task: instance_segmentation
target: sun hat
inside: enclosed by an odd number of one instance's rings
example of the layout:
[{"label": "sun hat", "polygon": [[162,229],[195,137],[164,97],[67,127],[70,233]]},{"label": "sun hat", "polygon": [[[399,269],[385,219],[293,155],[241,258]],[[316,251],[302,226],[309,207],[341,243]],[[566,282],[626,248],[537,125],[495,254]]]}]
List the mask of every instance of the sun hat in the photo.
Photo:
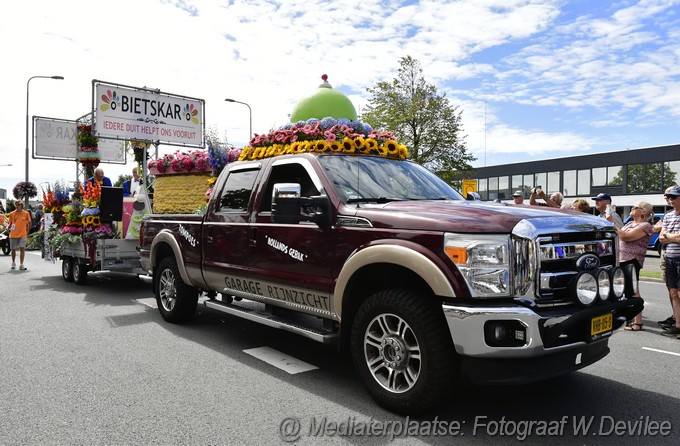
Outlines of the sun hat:
[{"label": "sun hat", "polygon": [[523,196],[523,195],[522,191],[518,190],[514,192],[512,196],[515,197]]}]

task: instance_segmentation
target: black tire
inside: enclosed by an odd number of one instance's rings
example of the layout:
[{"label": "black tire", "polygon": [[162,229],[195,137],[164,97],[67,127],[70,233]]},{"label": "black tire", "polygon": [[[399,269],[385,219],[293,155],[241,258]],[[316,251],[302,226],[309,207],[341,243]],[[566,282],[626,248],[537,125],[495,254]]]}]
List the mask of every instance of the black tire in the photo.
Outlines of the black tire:
[{"label": "black tire", "polygon": [[360,306],[354,321],[351,336],[351,349],[354,365],[369,393],[378,404],[391,411],[402,414],[414,415],[433,409],[451,394],[454,380],[458,377],[458,365],[452,341],[441,308],[428,296],[424,296],[408,290],[383,290],[373,295]]},{"label": "black tire", "polygon": [[73,263],[72,269],[73,277],[74,282],[79,285],[83,285],[87,282],[87,278],[88,266],[85,264],[78,261],[78,259],[73,259],[72,263]]},{"label": "black tire", "polygon": [[74,282],[73,269],[73,259],[69,257],[62,257],[62,276],[65,282]]},{"label": "black tire", "polygon": [[9,255],[11,250],[9,245],[9,241],[7,238],[2,244],[2,251],[4,255]]},{"label": "black tire", "polygon": [[187,285],[182,280],[176,260],[172,257],[167,257],[162,259],[154,274],[155,280],[155,292],[158,309],[165,320],[172,323],[181,323],[189,320],[194,315],[198,299],[198,289]]}]

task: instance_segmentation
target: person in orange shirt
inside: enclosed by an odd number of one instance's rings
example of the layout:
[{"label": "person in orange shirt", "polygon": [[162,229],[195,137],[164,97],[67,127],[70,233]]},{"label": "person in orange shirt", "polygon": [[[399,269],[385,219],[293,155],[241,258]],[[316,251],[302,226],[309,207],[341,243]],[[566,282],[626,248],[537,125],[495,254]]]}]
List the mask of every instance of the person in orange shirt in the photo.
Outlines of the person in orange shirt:
[{"label": "person in orange shirt", "polygon": [[20,253],[20,270],[24,270],[28,269],[24,265],[26,238],[30,229],[32,220],[30,213],[24,210],[24,204],[21,200],[16,200],[15,203],[16,210],[11,212],[9,216],[10,240],[10,245],[12,261],[11,270],[17,269],[15,261],[16,257],[16,249],[19,249]]}]

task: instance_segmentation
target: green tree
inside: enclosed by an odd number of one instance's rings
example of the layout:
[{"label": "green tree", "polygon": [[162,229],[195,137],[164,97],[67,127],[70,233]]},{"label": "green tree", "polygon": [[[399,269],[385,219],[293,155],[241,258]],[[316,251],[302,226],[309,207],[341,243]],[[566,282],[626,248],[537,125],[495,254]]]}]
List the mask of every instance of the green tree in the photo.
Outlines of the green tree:
[{"label": "green tree", "polygon": [[408,147],[411,159],[435,172],[446,181],[455,186],[457,182],[473,169],[469,163],[476,160],[467,150],[462,131],[461,117],[462,111],[451,105],[445,95],[438,95],[436,87],[426,82],[420,63],[409,55],[401,59],[397,77],[390,82],[381,82],[366,90],[373,96],[368,100],[369,104],[362,113],[362,120],[375,128],[394,132],[396,140]]}]

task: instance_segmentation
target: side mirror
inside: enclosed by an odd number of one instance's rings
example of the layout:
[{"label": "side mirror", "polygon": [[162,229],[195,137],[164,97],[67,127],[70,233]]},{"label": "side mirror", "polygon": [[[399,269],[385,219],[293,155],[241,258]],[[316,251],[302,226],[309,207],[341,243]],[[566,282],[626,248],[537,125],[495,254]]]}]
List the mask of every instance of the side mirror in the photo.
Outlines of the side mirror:
[{"label": "side mirror", "polygon": [[479,193],[475,192],[468,192],[466,198],[466,200],[475,201],[480,201],[481,199],[481,197]]},{"label": "side mirror", "polygon": [[274,185],[272,193],[272,221],[276,223],[282,223],[297,224],[303,221],[310,221],[320,225],[329,221],[330,210],[330,203],[327,196],[301,197],[301,188],[300,184],[294,183],[278,183]]}]

